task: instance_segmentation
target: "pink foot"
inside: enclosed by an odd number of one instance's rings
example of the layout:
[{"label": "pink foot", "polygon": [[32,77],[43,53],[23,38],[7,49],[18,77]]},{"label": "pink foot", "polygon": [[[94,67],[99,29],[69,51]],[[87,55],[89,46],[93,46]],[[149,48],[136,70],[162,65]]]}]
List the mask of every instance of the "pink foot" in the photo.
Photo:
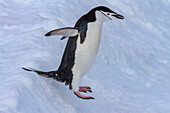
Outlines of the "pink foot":
[{"label": "pink foot", "polygon": [[92,92],[91,88],[88,86],[80,86],[79,89],[80,92],[85,92],[85,94],[88,90],[88,92]]},{"label": "pink foot", "polygon": [[79,91],[73,93],[80,98],[85,99],[96,99],[94,97],[86,96],[82,95]]}]

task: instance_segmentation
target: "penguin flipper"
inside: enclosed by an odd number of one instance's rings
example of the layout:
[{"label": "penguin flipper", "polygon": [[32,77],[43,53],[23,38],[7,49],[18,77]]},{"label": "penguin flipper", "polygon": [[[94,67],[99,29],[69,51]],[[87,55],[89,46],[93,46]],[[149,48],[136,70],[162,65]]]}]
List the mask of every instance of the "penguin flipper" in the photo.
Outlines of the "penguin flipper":
[{"label": "penguin flipper", "polygon": [[79,30],[75,28],[71,27],[64,27],[66,28],[61,28],[53,30],[45,34],[45,36],[50,36],[57,35],[64,36],[60,39],[62,40],[66,38],[67,37],[72,37],[76,36],[79,32]]}]

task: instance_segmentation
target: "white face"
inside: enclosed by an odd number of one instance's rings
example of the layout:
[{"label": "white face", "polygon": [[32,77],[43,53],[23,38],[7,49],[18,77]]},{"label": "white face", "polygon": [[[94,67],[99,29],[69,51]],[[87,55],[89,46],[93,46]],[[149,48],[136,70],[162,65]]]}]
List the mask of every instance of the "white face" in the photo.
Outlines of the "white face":
[{"label": "white face", "polygon": [[[103,22],[117,18],[119,19],[123,19],[123,16],[120,15],[116,13],[107,12],[101,11],[96,11],[95,14],[96,12],[96,17],[97,21]],[[116,16],[117,16],[117,17],[116,18]]]}]

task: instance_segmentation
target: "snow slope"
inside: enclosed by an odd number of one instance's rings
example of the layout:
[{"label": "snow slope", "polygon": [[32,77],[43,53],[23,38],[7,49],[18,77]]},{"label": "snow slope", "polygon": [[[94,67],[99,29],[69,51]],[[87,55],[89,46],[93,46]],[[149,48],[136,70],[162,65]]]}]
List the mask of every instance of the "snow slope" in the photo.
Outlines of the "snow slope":
[{"label": "snow slope", "polygon": [[[87,1],[81,0],[0,0],[0,113],[169,113],[170,111],[170,38],[170,0],[143,0],[139,1],[131,0],[85,0]],[[57,69],[60,62],[65,45],[67,40],[61,41],[59,37],[53,37],[45,38],[44,34],[53,29],[62,27],[73,26],[77,19],[94,7],[99,6],[100,5],[104,5],[121,14],[126,18],[123,20],[117,20],[117,19],[104,23],[100,48],[96,61],[92,68],[82,80],[80,84],[92,86],[93,94],[88,93],[87,95],[91,95],[95,97],[95,100],[83,100],[76,97],[66,86],[51,79],[44,78],[34,73],[25,71],[21,69],[22,66],[27,67],[27,66],[46,71]]]}]

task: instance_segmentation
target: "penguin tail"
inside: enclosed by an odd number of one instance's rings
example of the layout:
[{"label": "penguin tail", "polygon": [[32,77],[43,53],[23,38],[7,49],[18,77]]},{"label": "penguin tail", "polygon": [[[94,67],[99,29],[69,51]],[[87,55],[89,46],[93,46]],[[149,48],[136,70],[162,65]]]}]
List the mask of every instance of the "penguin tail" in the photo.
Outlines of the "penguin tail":
[{"label": "penguin tail", "polygon": [[31,68],[25,68],[23,67],[21,68],[27,71],[31,71],[36,73],[41,76],[48,78],[51,78],[56,79],[57,77],[57,71],[51,71],[47,72],[41,71]]}]

